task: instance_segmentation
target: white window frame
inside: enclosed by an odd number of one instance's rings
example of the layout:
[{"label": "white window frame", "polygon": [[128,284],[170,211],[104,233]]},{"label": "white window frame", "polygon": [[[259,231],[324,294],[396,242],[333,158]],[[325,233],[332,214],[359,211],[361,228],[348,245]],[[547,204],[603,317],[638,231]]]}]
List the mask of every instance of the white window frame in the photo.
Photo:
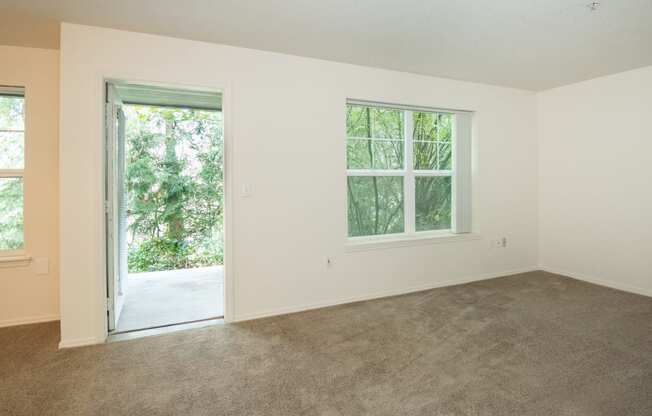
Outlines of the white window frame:
[{"label": "white window frame", "polygon": [[[472,234],[471,223],[471,165],[472,161],[471,136],[472,112],[468,111],[402,105],[350,99],[345,104],[368,107],[376,107],[403,111],[404,119],[404,157],[402,169],[383,170],[375,169],[346,169],[347,177],[374,176],[378,177],[399,176],[403,177],[403,196],[404,232],[389,234],[348,237],[348,197],[347,195],[346,236],[346,246],[353,251],[364,249],[371,243],[371,248],[377,248],[406,245],[425,240],[454,241],[480,238],[476,234]],[[452,137],[452,165],[450,170],[415,170],[413,160],[413,112],[425,112],[449,114],[453,116]],[[451,177],[451,229],[416,231],[415,192],[415,182],[417,177],[431,177],[442,176]],[[350,139],[346,133],[346,143]]]},{"label": "white window frame", "polygon": [[[23,169],[0,169],[0,178],[16,178],[21,180],[23,193],[23,224],[25,224],[25,170],[26,164],[25,155],[26,143],[27,139],[26,134],[26,99],[24,87],[12,87],[0,86],[0,95],[7,96],[15,96],[22,97],[24,101],[23,108],[23,118],[24,122],[22,130],[11,129],[11,130],[0,129],[0,132],[22,132],[24,141],[23,150]],[[26,244],[25,231],[23,227],[23,243],[22,248],[14,250],[0,250],[0,264],[13,266],[29,262],[31,258],[26,253]]]}]

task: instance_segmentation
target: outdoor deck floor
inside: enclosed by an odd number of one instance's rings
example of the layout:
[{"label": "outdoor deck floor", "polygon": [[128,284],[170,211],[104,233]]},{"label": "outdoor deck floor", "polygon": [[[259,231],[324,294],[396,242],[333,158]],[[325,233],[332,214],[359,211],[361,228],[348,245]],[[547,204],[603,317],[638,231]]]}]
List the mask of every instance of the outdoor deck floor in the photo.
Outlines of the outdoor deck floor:
[{"label": "outdoor deck floor", "polygon": [[122,332],[219,317],[223,316],[223,266],[144,273],[129,274],[125,303],[115,332]]}]

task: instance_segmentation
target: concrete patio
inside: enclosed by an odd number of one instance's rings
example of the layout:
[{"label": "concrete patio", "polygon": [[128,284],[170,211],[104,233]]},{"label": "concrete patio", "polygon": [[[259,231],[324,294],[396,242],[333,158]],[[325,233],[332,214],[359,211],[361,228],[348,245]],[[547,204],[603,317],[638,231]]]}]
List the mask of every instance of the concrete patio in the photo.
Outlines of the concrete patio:
[{"label": "concrete patio", "polygon": [[223,266],[207,267],[156,272],[129,274],[127,290],[125,303],[115,332],[122,332],[155,327],[219,317],[223,317],[223,299],[224,281]]}]

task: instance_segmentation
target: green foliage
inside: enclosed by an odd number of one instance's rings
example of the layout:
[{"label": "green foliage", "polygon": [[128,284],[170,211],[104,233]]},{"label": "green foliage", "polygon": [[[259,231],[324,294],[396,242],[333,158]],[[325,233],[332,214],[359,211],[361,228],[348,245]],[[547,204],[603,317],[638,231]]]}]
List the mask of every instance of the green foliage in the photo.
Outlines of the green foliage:
[{"label": "green foliage", "polygon": [[[414,131],[413,135],[414,145],[414,168],[418,170],[452,170],[452,116],[448,114],[423,112],[414,112],[413,117]],[[415,177],[415,223],[416,231],[446,229],[451,227],[451,192],[452,188],[451,177]]]},{"label": "green foliage", "polygon": [[415,180],[416,191],[415,196],[415,225],[416,231],[421,231],[447,229],[451,227],[451,177],[416,177]]},{"label": "green foliage", "polygon": [[128,272],[157,271],[219,264],[223,263],[222,228],[223,206],[223,189],[222,116],[221,112],[142,106],[126,106],[127,131],[126,184],[128,199],[129,234],[128,241]]},{"label": "green foliage", "polygon": [[449,114],[418,112],[414,112],[413,116],[414,134],[413,132],[414,148],[414,169],[421,170],[450,170],[452,167],[452,149],[451,145],[452,129],[452,116]]},{"label": "green foliage", "polygon": [[403,131],[404,127],[403,112],[398,110],[348,105],[347,110],[347,130],[349,139],[347,143],[347,169],[401,169],[403,165],[404,139]]},{"label": "green foliage", "polygon": [[[395,109],[347,105],[347,168],[355,170],[402,170],[405,164],[404,111]],[[348,195],[348,236],[361,236],[404,232],[404,193],[402,176],[349,176],[347,181]],[[418,171],[448,171],[452,169],[452,116],[448,114],[425,112],[412,112],[413,168]],[[415,178],[415,209],[416,231],[422,231],[451,228],[451,178],[447,176],[419,176],[417,171]]]},{"label": "green foliage", "polygon": [[0,250],[15,250],[23,247],[23,199],[22,180],[19,178],[0,178],[0,211],[2,214],[0,217]]},{"label": "green foliage", "polygon": [[[0,96],[0,169],[22,169],[24,165],[24,98],[15,96]],[[0,179],[0,250],[15,250],[23,247],[23,181],[21,177],[6,177]]]},{"label": "green foliage", "polygon": [[349,225],[349,236],[356,236],[385,234],[394,233],[404,232],[403,207],[403,178],[398,176],[389,176],[377,177],[360,176],[356,177],[348,177]]},{"label": "green foliage", "polygon": [[24,130],[24,97],[20,96],[6,95],[0,95],[0,129],[5,130],[16,130],[20,131]]}]

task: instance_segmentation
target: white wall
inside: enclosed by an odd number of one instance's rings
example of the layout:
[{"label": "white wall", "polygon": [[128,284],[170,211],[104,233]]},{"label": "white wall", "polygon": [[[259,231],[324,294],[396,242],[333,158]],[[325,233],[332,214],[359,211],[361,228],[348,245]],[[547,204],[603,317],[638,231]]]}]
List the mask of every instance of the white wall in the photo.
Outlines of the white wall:
[{"label": "white wall", "polygon": [[[435,78],[225,46],[91,27],[63,24],[61,42],[61,291],[62,347],[103,341],[104,336],[101,205],[102,77],[226,88],[227,143],[231,162],[227,169],[233,194],[230,216],[231,247],[228,268],[233,277],[233,302],[228,317],[237,320],[329,304],[533,269],[537,266],[537,209],[536,96],[530,92]],[[346,181],[345,176],[345,103],[346,97],[407,104],[474,110],[474,227],[483,239],[453,243],[431,244],[353,253],[345,252]],[[510,244],[504,249],[493,248],[491,239],[507,236]],[[252,197],[240,198],[239,191],[244,183],[251,185]],[[334,266],[326,269],[325,256],[334,256]]]},{"label": "white wall", "polygon": [[652,296],[652,137],[650,125],[652,121],[652,66],[636,70],[596,79],[539,93],[540,158],[540,264],[545,269],[570,276]]},{"label": "white wall", "polygon": [[32,257],[49,262],[48,274],[37,274],[33,264],[16,267],[8,267],[0,262],[0,327],[5,326],[55,320],[59,318],[58,205],[58,114],[59,58],[58,51],[52,50],[6,46],[0,46],[0,85],[25,86],[25,111],[26,115],[25,138],[24,217],[25,251]]}]

